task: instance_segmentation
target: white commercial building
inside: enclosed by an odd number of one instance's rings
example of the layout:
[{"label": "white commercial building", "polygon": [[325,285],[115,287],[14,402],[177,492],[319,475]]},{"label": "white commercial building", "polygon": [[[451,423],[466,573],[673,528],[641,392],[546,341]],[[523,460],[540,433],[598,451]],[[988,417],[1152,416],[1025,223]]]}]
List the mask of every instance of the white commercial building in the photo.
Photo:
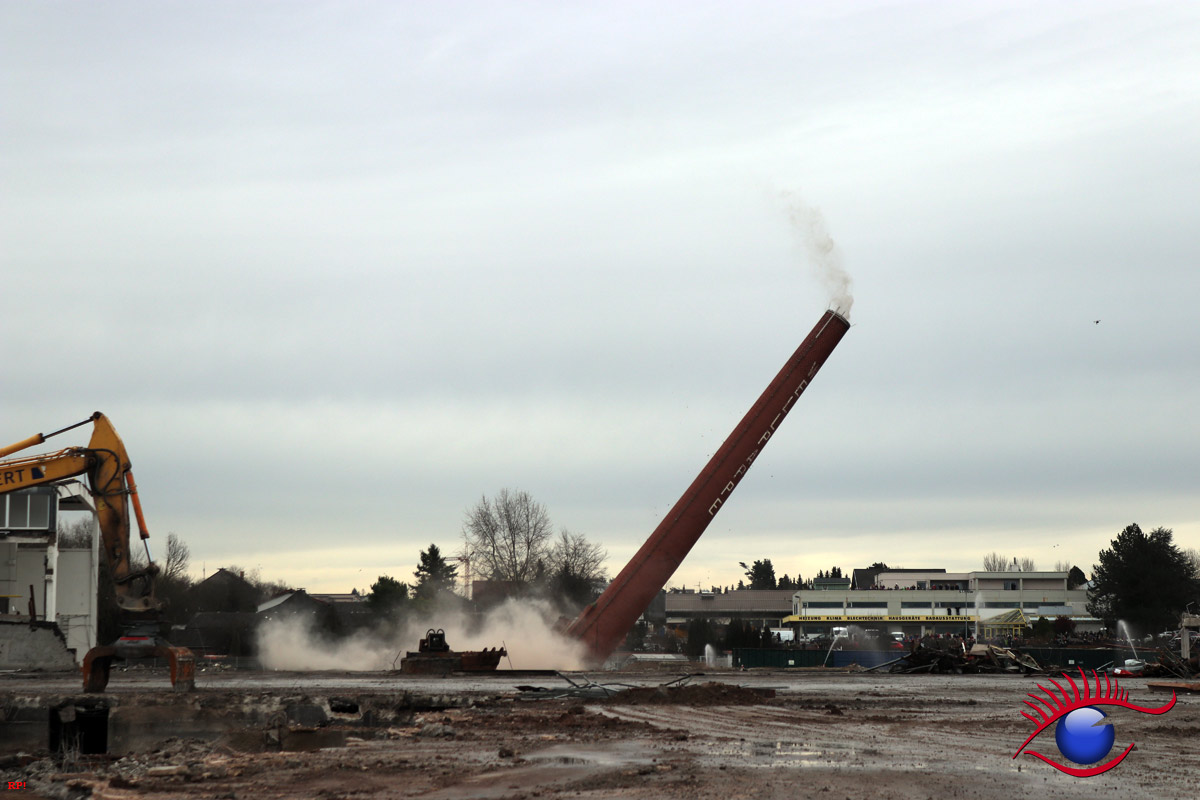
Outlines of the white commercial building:
[{"label": "white commercial building", "polygon": [[793,596],[792,615],[784,621],[803,635],[826,634],[834,627],[856,626],[912,636],[930,633],[964,633],[978,636],[989,621],[1003,617],[1010,620],[1020,617],[1032,621],[1040,618],[1070,617],[1079,631],[1098,630],[1102,624],[1086,611],[1087,593],[1085,588],[1067,589],[1067,572],[975,572],[913,571],[880,571],[866,588],[850,588],[845,582],[831,587],[798,590]]}]

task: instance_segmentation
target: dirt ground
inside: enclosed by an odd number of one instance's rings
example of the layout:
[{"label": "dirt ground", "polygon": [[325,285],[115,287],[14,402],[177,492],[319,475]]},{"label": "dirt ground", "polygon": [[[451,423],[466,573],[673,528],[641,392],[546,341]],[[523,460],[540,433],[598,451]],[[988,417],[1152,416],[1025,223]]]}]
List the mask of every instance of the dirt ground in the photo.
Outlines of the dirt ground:
[{"label": "dirt ground", "polygon": [[[1134,741],[1137,747],[1121,765],[1102,775],[1084,779],[1067,776],[1030,756],[1011,757],[1034,726],[1020,715],[1026,694],[1047,680],[1009,675],[937,676],[758,670],[700,674],[666,687],[678,674],[663,672],[573,674],[566,676],[411,679],[382,674],[256,675],[211,676],[191,696],[169,692],[163,676],[113,677],[109,755],[49,754],[46,743],[31,746],[36,729],[10,728],[0,743],[0,798],[322,798],[693,798],[697,800],[810,796],[832,798],[1093,798],[1107,796],[1185,797],[1200,794],[1200,695],[1180,695],[1172,711],[1156,716],[1109,708],[1119,749]],[[0,700],[10,727],[23,706],[27,720],[72,694],[74,678],[0,677]],[[1134,704],[1159,707],[1172,696],[1149,690],[1144,679],[1122,682]],[[1051,729],[1035,740],[1041,753],[1058,758]]]}]

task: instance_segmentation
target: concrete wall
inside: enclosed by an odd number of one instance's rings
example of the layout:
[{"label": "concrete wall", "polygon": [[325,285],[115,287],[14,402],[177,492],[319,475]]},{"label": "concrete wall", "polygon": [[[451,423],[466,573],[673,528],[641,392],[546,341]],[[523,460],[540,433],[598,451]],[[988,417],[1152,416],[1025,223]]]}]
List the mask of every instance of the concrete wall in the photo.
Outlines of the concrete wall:
[{"label": "concrete wall", "polygon": [[45,623],[36,623],[32,628],[28,622],[0,621],[0,669],[32,669],[58,671],[75,670],[77,666],[75,656],[67,648],[65,639],[56,626]]},{"label": "concrete wall", "polygon": [[97,604],[97,572],[95,558],[97,554],[89,549],[65,549],[59,551],[57,566],[57,610],[56,621],[65,635],[67,647],[75,651],[77,661],[81,662],[86,651],[97,645],[96,637],[98,613]]}]

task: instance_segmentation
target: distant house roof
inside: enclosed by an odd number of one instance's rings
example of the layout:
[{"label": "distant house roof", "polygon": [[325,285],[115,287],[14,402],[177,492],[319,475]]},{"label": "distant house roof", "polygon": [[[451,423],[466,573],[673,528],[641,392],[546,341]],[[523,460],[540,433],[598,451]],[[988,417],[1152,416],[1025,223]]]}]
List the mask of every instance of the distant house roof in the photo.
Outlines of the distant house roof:
[{"label": "distant house roof", "polygon": [[283,593],[257,606],[257,613],[262,614],[270,611],[283,610],[293,611],[297,610],[331,606],[331,604],[306,593],[303,589]]},{"label": "distant house roof", "polygon": [[321,594],[313,593],[308,596],[319,601],[329,603],[356,603],[365,604],[366,597],[355,592],[351,593],[325,593]]},{"label": "distant house roof", "polygon": [[268,611],[282,604],[291,598],[295,594],[291,592],[287,592],[279,595],[258,605],[256,612],[261,613]]},{"label": "distant house roof", "polygon": [[196,585],[197,587],[218,584],[226,584],[239,585],[254,590],[253,585],[246,581],[243,575],[233,573],[233,572],[224,568],[219,569]]},{"label": "distant house roof", "polygon": [[201,611],[228,612],[252,612],[257,606],[260,596],[260,590],[240,575],[232,571],[222,568],[188,589],[188,596],[195,609]]}]

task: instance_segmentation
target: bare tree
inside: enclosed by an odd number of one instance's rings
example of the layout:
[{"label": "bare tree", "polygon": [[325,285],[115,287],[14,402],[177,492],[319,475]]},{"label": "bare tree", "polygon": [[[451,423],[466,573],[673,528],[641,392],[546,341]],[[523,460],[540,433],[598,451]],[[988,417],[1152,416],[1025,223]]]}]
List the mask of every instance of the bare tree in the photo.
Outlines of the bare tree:
[{"label": "bare tree", "polygon": [[589,542],[583,534],[573,533],[563,527],[548,554],[552,571],[568,574],[590,582],[605,581],[604,561],[607,557],[607,551],[598,544]]},{"label": "bare tree", "polygon": [[529,583],[546,571],[549,553],[548,542],[552,535],[552,525],[546,508],[525,492],[503,489],[492,499],[483,496],[479,502],[468,510],[463,532],[471,555],[473,568],[485,579]]},{"label": "bare tree", "polygon": [[172,580],[185,579],[190,560],[190,549],[182,539],[172,532],[167,535],[166,550],[161,565],[161,575],[165,578]]},{"label": "bare tree", "polygon": [[1190,561],[1193,566],[1193,573],[1195,578],[1200,579],[1200,549],[1196,548],[1184,548],[1183,552],[1186,558]]},{"label": "bare tree", "polygon": [[1071,570],[1072,564],[1068,561],[1063,560],[1055,561],[1054,571],[1059,572],[1068,572]]},{"label": "bare tree", "polygon": [[551,570],[547,587],[564,612],[572,614],[597,597],[602,590],[606,577],[603,564],[608,553],[599,545],[591,543],[581,534],[575,534],[564,528],[560,532],[549,552]]},{"label": "bare tree", "polygon": [[1036,565],[1034,559],[1027,557],[1022,557],[1018,559],[1015,559],[1020,571],[1025,572],[1031,572],[1036,571]]},{"label": "bare tree", "polygon": [[95,528],[94,516],[89,513],[85,516],[81,516],[66,522],[60,517],[58,521],[57,538],[57,543],[60,548],[86,548],[90,547]]},{"label": "bare tree", "polygon": [[993,552],[984,556],[983,563],[983,567],[984,571],[995,572],[1007,571],[1009,563],[1007,557],[995,552]]}]

